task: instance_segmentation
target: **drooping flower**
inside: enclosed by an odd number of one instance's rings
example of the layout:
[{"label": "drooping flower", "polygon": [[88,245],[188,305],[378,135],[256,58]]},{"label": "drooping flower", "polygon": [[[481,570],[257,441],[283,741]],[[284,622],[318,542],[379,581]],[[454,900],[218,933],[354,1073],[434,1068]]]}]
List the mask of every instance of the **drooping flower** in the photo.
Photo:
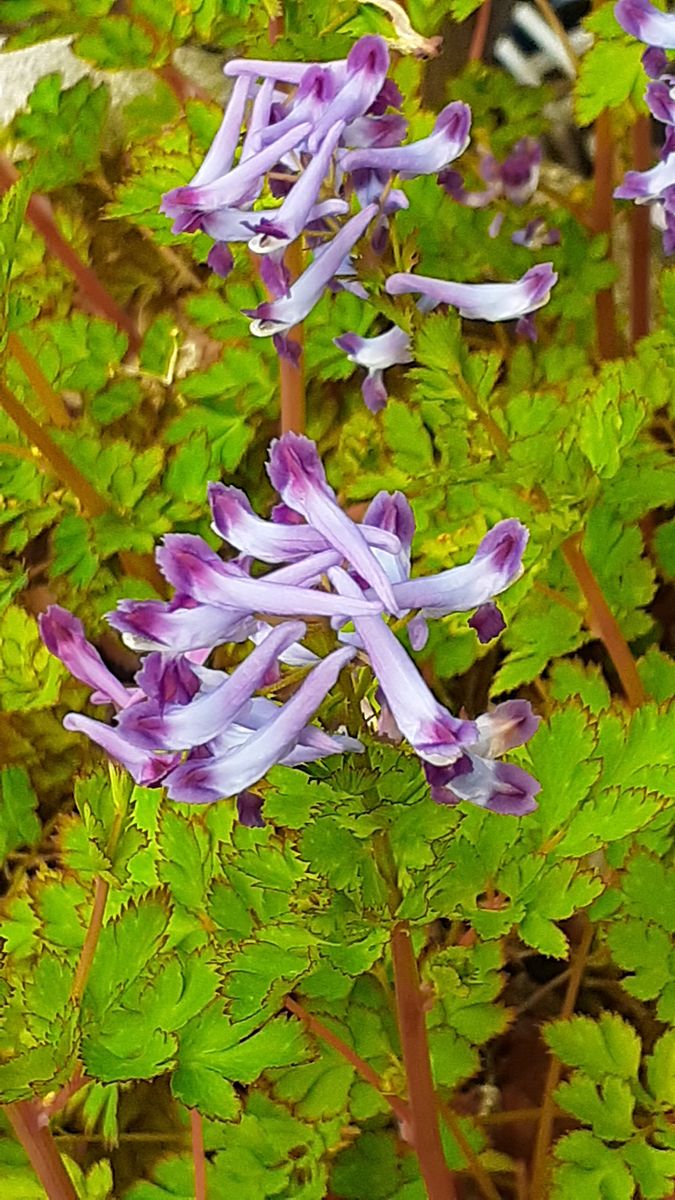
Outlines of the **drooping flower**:
[{"label": "drooping flower", "polygon": [[383,372],[390,366],[407,363],[412,360],[410,336],[397,326],[392,326],[387,332],[374,337],[363,337],[353,333],[344,334],[334,339],[334,343],[347,354],[350,361],[365,368],[367,373],[361,388],[365,403],[372,413],[379,411],[386,405],[387,393],[383,379]]},{"label": "drooping flower", "polygon": [[427,137],[407,145],[388,147],[371,147],[350,151],[341,161],[342,168],[348,172],[365,169],[378,169],[400,174],[406,179],[422,175],[436,174],[461,155],[468,146],[470,138],[471,112],[467,105],[461,102],[453,102],[445,107],[438,116],[431,134]]},{"label": "drooping flower", "polygon": [[617,21],[626,32],[653,47],[664,49],[675,49],[675,15],[660,10],[648,0],[619,0],[613,11]]},{"label": "drooping flower", "polygon": [[513,283],[473,284],[456,283],[411,273],[395,273],[386,280],[386,291],[393,296],[411,292],[420,294],[424,308],[432,308],[440,304],[447,304],[458,309],[460,315],[477,320],[483,320],[492,322],[516,319],[532,312],[546,304],[558,277],[551,263],[543,263],[529,269],[520,279]]}]

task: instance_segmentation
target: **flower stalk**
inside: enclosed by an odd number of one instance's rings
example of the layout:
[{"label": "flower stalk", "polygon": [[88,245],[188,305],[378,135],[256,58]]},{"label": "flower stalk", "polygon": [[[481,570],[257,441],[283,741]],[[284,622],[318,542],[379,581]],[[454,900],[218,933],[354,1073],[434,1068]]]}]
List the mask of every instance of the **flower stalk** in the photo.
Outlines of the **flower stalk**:
[{"label": "flower stalk", "polygon": [[392,931],[391,944],[398,1023],[407,1080],[413,1143],[429,1200],[455,1200],[456,1192],[453,1180],[445,1159],[441,1139],[437,1098],[434,1091],[425,1020],[424,1000],[409,927],[406,922],[398,922]]},{"label": "flower stalk", "polygon": [[[649,333],[650,323],[650,211],[647,205],[634,205],[630,214],[630,331],[632,344]],[[633,168],[637,171],[646,171],[651,165],[651,129],[649,116],[638,115],[631,131]]]},{"label": "flower stalk", "polygon": [[41,1103],[35,1100],[27,1100],[4,1106],[4,1111],[18,1140],[24,1149],[35,1172],[49,1200],[77,1200],[77,1193],[67,1173],[49,1128],[48,1121]]}]

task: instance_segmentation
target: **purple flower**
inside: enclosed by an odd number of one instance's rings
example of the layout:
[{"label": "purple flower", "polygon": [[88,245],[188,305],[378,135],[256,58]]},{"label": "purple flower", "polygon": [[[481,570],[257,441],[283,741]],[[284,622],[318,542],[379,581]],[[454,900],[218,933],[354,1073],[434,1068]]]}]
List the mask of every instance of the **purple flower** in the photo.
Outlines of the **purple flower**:
[{"label": "purple flower", "polygon": [[236,801],[237,813],[237,817],[240,824],[252,828],[265,827],[265,821],[262,815],[263,798],[250,791],[244,791],[238,795]]},{"label": "purple flower", "polygon": [[364,514],[362,527],[365,537],[369,536],[368,527],[376,528],[396,537],[400,544],[400,550],[393,554],[385,549],[372,549],[393,584],[409,578],[411,549],[415,529],[415,519],[410,505],[404,494],[400,492],[389,493],[381,490],[373,499]]},{"label": "purple flower", "polygon": [[651,46],[666,49],[675,49],[675,15],[663,12],[657,8],[648,0],[619,0],[614,9],[614,13],[618,22],[626,32]]},{"label": "purple flower", "polygon": [[528,137],[519,140],[503,163],[499,165],[490,154],[483,162],[482,171],[486,181],[499,183],[502,194],[509,202],[519,205],[526,203],[532,196],[538,184],[541,159],[541,148],[536,140]]},{"label": "purple flower", "polygon": [[500,609],[493,602],[486,602],[478,607],[476,611],[468,621],[468,625],[475,630],[479,641],[483,644],[495,639],[507,627]]},{"label": "purple flower", "polygon": [[[198,536],[187,534],[167,534],[156,553],[157,563],[165,578],[182,594],[187,594],[200,603],[237,609],[242,613],[263,612],[269,614],[291,616],[303,615],[320,616],[333,616],[344,615],[344,606],[335,595],[286,582],[271,582],[265,578],[257,579],[249,576],[233,563],[226,563]],[[361,611],[369,612],[380,610],[377,603],[362,598],[356,606]]]},{"label": "purple flower", "polygon": [[441,111],[437,119],[432,133],[427,137],[404,146],[394,147],[366,148],[348,152],[342,160],[342,168],[347,171],[373,168],[382,169],[392,173],[399,173],[405,178],[436,173],[463,153],[470,141],[471,112],[467,105],[454,101]]},{"label": "purple flower", "polygon": [[233,255],[226,243],[220,242],[216,242],[212,247],[207,257],[207,264],[211,270],[221,278],[227,278],[233,269],[234,263]]},{"label": "purple flower", "polygon": [[522,573],[522,556],[529,536],[528,531],[518,520],[511,518],[500,522],[486,534],[470,562],[427,577],[420,577],[394,584],[394,592],[397,605],[402,609],[421,609],[425,617],[436,618],[482,606],[511,585]]},{"label": "purple flower", "polygon": [[366,34],[352,47],[346,61],[345,79],[332,101],[320,116],[308,138],[308,151],[315,154],[331,126],[337,121],[349,122],[366,113],[378,96],[385,81],[389,63],[389,52],[383,38]]},{"label": "purple flower", "polygon": [[540,789],[540,784],[524,770],[513,764],[496,762],[468,752],[447,768],[425,764],[425,773],[431,788],[431,796],[436,803],[454,805],[463,800],[496,813],[517,816],[527,815],[538,808],[534,797]]},{"label": "purple flower", "polygon": [[[301,514],[360,574],[370,584],[381,601],[391,612],[396,610],[392,586],[384,570],[373,554],[363,533],[339,508],[333,491],[328,484],[315,445],[304,436],[288,433],[271,443],[268,472],[272,484],[279,493],[283,502]],[[350,606],[350,616],[356,611]]]},{"label": "purple flower", "polygon": [[477,284],[462,284],[409,273],[400,273],[390,276],[386,282],[386,291],[393,296],[414,291],[422,296],[424,305],[432,308],[439,304],[447,304],[458,309],[461,316],[494,322],[515,319],[546,305],[557,278],[551,263],[544,263],[531,268],[515,283]]},{"label": "purple flower", "polygon": [[232,165],[239,140],[246,106],[251,88],[252,82],[247,76],[236,79],[219,129],[200,167],[193,178],[190,186],[195,187],[210,183],[229,172]]},{"label": "purple flower", "polygon": [[643,54],[641,61],[646,74],[652,79],[658,79],[666,70],[669,65],[669,61],[666,55],[662,49],[655,47],[648,47]]},{"label": "purple flower", "polygon": [[270,768],[292,752],[303,729],[337,679],[341,669],[353,657],[354,649],[347,647],[333,652],[313,669],[292,697],[279,707],[277,714],[259,729],[251,733],[239,746],[222,755],[203,757],[200,752],[190,754],[186,760],[169,772],[164,781],[171,799],[188,803],[208,803],[241,793],[262,778]]},{"label": "purple flower", "polygon": [[116,611],[106,614],[107,622],[120,633],[126,645],[137,652],[152,651],[190,652],[204,648],[211,648],[222,642],[246,641],[255,625],[249,612],[197,603],[187,596],[180,595],[169,602],[121,600]]},{"label": "purple flower", "polygon": [[64,719],[63,724],[67,730],[84,734],[127,770],[137,784],[148,787],[158,784],[179,761],[179,755],[157,755],[133,745],[122,733],[108,725],[80,714],[70,713]]},{"label": "purple flower", "polygon": [[671,154],[664,160],[645,172],[630,171],[626,173],[623,182],[614,192],[615,198],[633,200],[639,203],[648,203],[662,200],[665,193],[675,185],[675,154]]},{"label": "purple flower", "polygon": [[349,360],[366,369],[367,374],[362,386],[362,395],[367,406],[373,413],[381,410],[386,403],[387,395],[383,380],[383,371],[391,365],[409,363],[412,359],[410,336],[397,326],[393,326],[388,331],[376,337],[366,338],[351,332],[334,339],[335,344],[346,353]]},{"label": "purple flower", "polygon": [[544,219],[540,217],[535,217],[527,223],[525,227],[513,233],[511,239],[512,243],[522,245],[532,249],[538,249],[544,246],[558,245],[560,241],[560,232],[557,228],[547,229]]},{"label": "purple flower", "polygon": [[318,302],[330,281],[377,212],[377,206],[372,204],[351,218],[339,231],[295,282],[286,297],[263,303],[253,310],[245,310],[246,314],[252,318],[251,331],[255,336],[268,336],[285,333],[303,320]]},{"label": "purple flower", "polygon": [[345,130],[344,141],[352,150],[398,146],[407,133],[408,121],[401,115],[392,113],[380,116],[364,116],[356,118]]},{"label": "purple flower", "polygon": [[667,79],[651,82],[646,89],[645,98],[652,115],[661,122],[671,126],[675,124],[675,104],[674,87],[675,81],[672,76]]},{"label": "purple flower", "polygon": [[[387,704],[399,729],[419,756],[429,762],[444,765],[454,762],[461,754],[465,745],[471,745],[479,739],[475,723],[455,718],[436,700],[404,648],[380,616],[372,618],[354,617],[355,630],[364,647]],[[339,567],[328,573],[338,590],[353,603],[361,593],[357,584]]]},{"label": "purple flower", "polygon": [[[245,494],[240,489],[218,483],[208,484],[208,497],[211,508],[213,530],[233,547],[263,562],[272,563],[301,560],[330,548],[327,540],[310,525],[295,522],[291,524],[265,521],[255,514]],[[369,543],[394,554],[399,554],[400,544],[393,530],[383,527],[362,529],[363,535]],[[300,514],[294,514],[301,523]]]},{"label": "purple flower", "polygon": [[259,192],[265,173],[274,167],[285,154],[299,145],[309,133],[311,126],[307,123],[293,128],[280,138],[217,178],[202,185],[190,185],[176,188],[165,194],[162,200],[161,210],[171,216],[183,209],[195,214],[207,213],[216,210],[232,208],[244,202],[249,203]]},{"label": "purple flower", "polygon": [[98,651],[86,640],[81,622],[69,612],[57,605],[51,605],[38,619],[40,634],[47,649],[64,664],[71,674],[94,690],[90,701],[95,704],[112,704],[121,709],[126,707],[134,696],[106,667]]},{"label": "purple flower", "polygon": [[[280,208],[273,210],[274,214],[271,218],[255,216],[252,226],[256,232],[249,245],[253,253],[266,254],[286,246],[301,234],[317,204],[320,189],[334,151],[344,127],[343,123],[337,122],[328,132],[320,148],[284,200]],[[344,212],[349,209],[344,201],[333,201],[331,212]]]},{"label": "purple flower", "polygon": [[274,628],[220,684],[201,692],[187,702],[160,706],[153,700],[138,703],[125,710],[118,722],[119,730],[135,745],[152,750],[177,750],[203,745],[211,741],[237,717],[238,713],[264,683],[271,667],[275,665],[280,654],[304,635],[306,628],[301,622],[287,622]]}]

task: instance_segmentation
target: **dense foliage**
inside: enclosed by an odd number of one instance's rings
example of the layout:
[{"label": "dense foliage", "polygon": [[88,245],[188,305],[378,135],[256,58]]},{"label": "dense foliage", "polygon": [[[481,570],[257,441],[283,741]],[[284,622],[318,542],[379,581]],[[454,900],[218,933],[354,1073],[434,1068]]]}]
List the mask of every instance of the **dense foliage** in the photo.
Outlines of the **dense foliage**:
[{"label": "dense foliage", "polygon": [[[560,84],[528,89],[478,59],[450,78],[420,54],[479,6],[460,0],[409,3],[410,33],[376,4],[301,3],[249,0],[127,0],[3,0],[4,53],[67,34],[86,70],[74,85],[47,74],[2,134],[0,390],[0,922],[0,1191],[4,1200],[38,1200],[46,1194],[27,1157],[49,1123],[78,1199],[422,1200],[426,1194],[405,1116],[408,1087],[390,946],[409,929],[421,984],[444,1149],[458,1197],[665,1200],[675,1188],[675,950],[673,700],[675,281],[645,208],[612,201],[610,192],[649,144],[642,45],[619,26],[607,2],[585,20],[596,40],[579,62],[570,106]],[[391,39],[392,69],[413,139],[427,135],[444,104],[461,100],[473,110],[472,143],[444,188],[434,174],[401,182],[410,206],[397,214],[384,255],[361,251],[357,267],[368,297],[328,290],[303,323],[307,424],[341,504],[356,519],[379,490],[405,492],[414,511],[413,576],[430,575],[467,561],[496,522],[516,518],[530,529],[522,576],[500,598],[507,629],[484,644],[461,612],[441,617],[414,658],[438,700],[469,720],[507,699],[527,700],[543,721],[532,739],[509,756],[541,783],[537,811],[521,817],[434,802],[418,757],[373,732],[380,699],[365,669],[322,708],[326,728],[362,738],[364,753],[271,768],[260,785],[265,825],[240,823],[232,798],[195,808],[131,780],[61,719],[88,706],[87,693],[40,641],[37,616],[56,603],[76,614],[112,672],[130,687],[140,661],[103,620],[122,601],[167,599],[152,551],[164,534],[196,534],[218,548],[205,498],[209,480],[243,487],[257,512],[267,513],[274,497],[262,465],[280,419],[280,361],[270,340],[251,337],[243,310],[261,306],[267,294],[246,246],[234,246],[233,269],[224,280],[205,265],[213,242],[204,231],[173,233],[160,198],[194,176],[222,120],[221,62],[239,54],[320,63],[344,57],[364,33]],[[536,317],[537,340],[519,337],[513,324],[470,322],[450,308],[427,314],[383,287],[389,274],[411,272],[467,283],[516,280],[538,263],[551,262],[559,280]],[[413,361],[387,371],[388,403],[372,412],[361,398],[362,371],[333,340],[339,334],[378,335],[394,320],[412,339]],[[502,164],[525,137],[544,143],[542,174],[519,204],[501,181],[483,205],[486,154]],[[586,178],[550,161],[561,121],[589,146],[595,166]],[[228,671],[242,660],[241,644],[225,643],[208,664]]]}]

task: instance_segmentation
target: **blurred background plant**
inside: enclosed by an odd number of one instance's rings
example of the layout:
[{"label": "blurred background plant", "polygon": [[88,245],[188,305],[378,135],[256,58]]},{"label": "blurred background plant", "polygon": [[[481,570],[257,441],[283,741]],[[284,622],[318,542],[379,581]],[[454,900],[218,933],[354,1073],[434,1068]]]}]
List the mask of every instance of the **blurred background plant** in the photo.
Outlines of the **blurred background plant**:
[{"label": "blurred background plant", "polygon": [[[3,860],[0,1092],[8,1123],[0,1144],[2,1200],[45,1195],[8,1125],[50,1123],[80,1200],[208,1196],[417,1200],[425,1194],[395,1106],[404,1082],[393,1012],[386,923],[410,921],[428,1004],[431,1056],[458,1197],[670,1197],[675,1173],[673,1110],[673,688],[675,282],[644,209],[616,206],[611,193],[626,168],[653,162],[640,44],[622,32],[608,3],[595,8],[578,37],[536,88],[492,63],[495,36],[509,29],[510,10],[462,1],[408,4],[409,29],[393,5],[129,0],[4,0],[4,64],[42,48],[49,68],[2,130],[0,460],[0,844]],[[539,812],[521,822],[433,806],[411,763],[381,746],[364,767],[271,772],[262,830],[235,826],[230,803],[195,812],[110,778],[98,752],[60,726],[65,711],[85,707],[85,694],[40,644],[35,616],[55,600],[79,615],[109,666],[130,683],[138,661],[102,621],[120,598],[164,595],[151,551],[168,530],[211,535],[204,497],[209,479],[243,486],[261,513],[272,499],[260,462],[280,420],[279,360],[267,341],[251,339],[242,313],[265,295],[245,250],[224,282],[204,266],[211,242],[203,233],[172,235],[159,198],[192,177],[218,127],[227,90],[221,63],[241,54],[309,61],[341,58],[368,31],[388,37],[412,137],[425,135],[443,104],[461,99],[473,108],[472,146],[460,163],[465,192],[484,189],[484,155],[503,161],[523,137],[539,139],[545,151],[536,188],[519,208],[500,196],[483,208],[449,195],[432,176],[404,183],[411,207],[398,215],[394,260],[361,263],[370,305],[345,292],[325,296],[304,324],[307,423],[343,505],[357,514],[380,488],[405,490],[416,512],[415,571],[428,573],[468,559],[488,526],[514,515],[531,528],[525,575],[505,596],[506,634],[485,647],[457,616],[438,621],[417,661],[440,699],[471,716],[514,694],[529,699],[546,722],[519,760],[542,781]],[[385,271],[410,269],[461,281],[516,279],[539,260],[552,260],[560,280],[537,320],[538,341],[445,312],[426,317],[415,340],[415,366],[390,371],[388,406],[375,415],[361,401],[361,373],[333,343],[336,328],[374,334],[398,310],[377,288]],[[387,843],[391,860],[374,862],[370,848]],[[542,18],[554,30],[557,14],[542,0]]]}]

